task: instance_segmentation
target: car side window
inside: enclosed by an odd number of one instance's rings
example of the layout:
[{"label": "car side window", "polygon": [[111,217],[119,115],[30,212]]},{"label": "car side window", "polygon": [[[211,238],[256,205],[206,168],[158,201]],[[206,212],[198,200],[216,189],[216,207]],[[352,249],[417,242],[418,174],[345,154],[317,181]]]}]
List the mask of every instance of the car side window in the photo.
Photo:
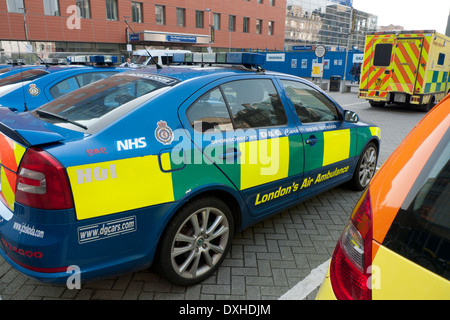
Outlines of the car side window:
[{"label": "car side window", "polygon": [[76,77],[72,77],[62,81],[51,87],[49,91],[52,97],[55,99],[80,87],[78,83],[75,78]]},{"label": "car side window", "polygon": [[117,72],[89,72],[91,73],[86,73],[75,76],[80,86],[81,87],[97,81],[103,79],[116,73]]},{"label": "car side window", "polygon": [[187,117],[191,125],[196,131],[205,132],[208,130],[222,131],[234,129],[232,123],[227,107],[220,89],[216,88],[201,96],[187,111]]},{"label": "car side window", "polygon": [[251,80],[240,80],[227,83],[220,86],[224,94],[232,115],[235,129],[244,128],[269,127],[287,124],[287,119],[284,108],[277,91],[273,83],[270,79],[253,79]]},{"label": "car side window", "polygon": [[91,72],[89,73],[81,74],[71,77],[60,82],[50,88],[50,93],[54,99],[55,99],[67,93],[84,86],[97,81],[103,79],[116,73],[117,72]]},{"label": "car side window", "polygon": [[326,96],[314,89],[314,88],[300,82],[288,80],[281,80],[282,83],[292,103],[299,118],[302,123],[308,123],[328,121],[339,120],[339,115],[335,106]]}]

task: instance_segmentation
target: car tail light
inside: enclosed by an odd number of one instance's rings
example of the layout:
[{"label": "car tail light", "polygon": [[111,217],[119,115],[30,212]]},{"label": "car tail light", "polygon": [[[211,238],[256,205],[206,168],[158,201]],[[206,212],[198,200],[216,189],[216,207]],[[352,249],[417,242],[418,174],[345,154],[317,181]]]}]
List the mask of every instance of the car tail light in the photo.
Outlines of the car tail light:
[{"label": "car tail light", "polygon": [[73,207],[73,202],[69,183],[65,169],[56,159],[46,152],[40,149],[34,148],[29,148],[25,154],[18,170],[18,177],[16,187],[16,202],[33,208],[53,210],[62,209],[68,209]]},{"label": "car tail light", "polygon": [[332,259],[330,269],[330,276],[333,289],[337,298],[347,300],[351,299],[366,300],[370,300],[372,296],[371,287],[369,283],[371,275],[369,270],[372,262],[372,213],[369,190],[364,194],[361,198],[354,210],[350,220],[347,224],[336,246]]}]

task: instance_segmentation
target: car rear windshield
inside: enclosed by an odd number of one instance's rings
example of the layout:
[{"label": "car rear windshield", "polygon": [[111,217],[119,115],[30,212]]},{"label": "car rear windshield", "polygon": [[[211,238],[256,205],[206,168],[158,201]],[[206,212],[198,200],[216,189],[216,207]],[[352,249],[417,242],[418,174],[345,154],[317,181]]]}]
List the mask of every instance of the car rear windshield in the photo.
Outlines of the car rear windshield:
[{"label": "car rear windshield", "polygon": [[5,85],[17,83],[23,81],[31,81],[36,79],[49,73],[49,72],[43,70],[37,69],[30,69],[32,70],[28,70],[11,75],[4,78],[0,79],[0,86],[5,86]]},{"label": "car rear windshield", "polygon": [[[77,123],[90,129],[99,125],[99,122],[110,122],[126,113],[132,109],[146,101],[159,92],[172,86],[179,81],[168,77],[151,74],[141,73],[122,73],[107,78],[81,88],[52,101],[35,110],[35,115],[40,116],[49,122],[56,123],[63,126],[68,123]],[[56,115],[59,117],[53,116],[48,115]]]}]

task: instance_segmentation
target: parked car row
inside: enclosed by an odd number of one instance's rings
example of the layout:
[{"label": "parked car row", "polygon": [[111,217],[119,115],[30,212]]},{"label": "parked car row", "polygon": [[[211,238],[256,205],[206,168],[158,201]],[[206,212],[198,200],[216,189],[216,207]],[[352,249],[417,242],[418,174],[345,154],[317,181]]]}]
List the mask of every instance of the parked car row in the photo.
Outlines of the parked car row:
[{"label": "parked car row", "polygon": [[[219,268],[229,249],[235,233],[298,203],[344,183],[356,190],[365,191],[335,250],[329,274],[318,297],[345,299],[364,299],[389,297],[366,286],[376,263],[384,273],[392,269],[392,251],[397,258],[406,251],[418,250],[419,261],[426,252],[435,259],[429,262],[440,270],[437,277],[447,277],[446,235],[448,215],[436,212],[445,207],[441,202],[432,210],[432,199],[440,199],[434,182],[445,185],[445,164],[448,159],[448,147],[435,141],[448,136],[448,107],[439,107],[427,117],[434,119],[432,125],[425,121],[426,130],[440,130],[436,137],[423,131],[418,134],[427,146],[440,146],[440,151],[432,151],[434,163],[412,183],[417,194],[405,194],[401,214],[377,214],[377,206],[387,203],[375,194],[380,189],[386,195],[397,185],[378,182],[394,177],[387,163],[373,181],[380,147],[380,129],[375,125],[362,122],[354,112],[345,109],[320,89],[299,77],[262,70],[262,55],[247,53],[195,54],[173,53],[172,65],[137,69],[83,66],[20,66],[0,74],[0,253],[7,262],[27,276],[48,282],[66,283],[70,266],[78,266],[82,280],[86,281],[141,269],[154,264],[162,274],[175,284],[190,285],[203,281]],[[427,236],[435,245],[407,247],[411,237],[420,239]],[[407,155],[394,160],[397,171],[403,174],[409,159]],[[407,222],[421,227],[417,234],[408,234],[403,225]],[[418,139],[410,138],[415,147],[419,145]]]}]

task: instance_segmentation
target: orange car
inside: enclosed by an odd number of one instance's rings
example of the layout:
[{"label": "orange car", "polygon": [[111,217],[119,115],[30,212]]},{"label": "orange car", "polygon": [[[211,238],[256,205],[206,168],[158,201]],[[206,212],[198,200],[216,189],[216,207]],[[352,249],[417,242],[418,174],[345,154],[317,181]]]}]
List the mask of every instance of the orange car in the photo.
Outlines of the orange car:
[{"label": "orange car", "polygon": [[450,114],[450,95],[447,95],[410,133],[377,173],[357,204],[335,248],[326,277],[315,299],[450,299]]}]

